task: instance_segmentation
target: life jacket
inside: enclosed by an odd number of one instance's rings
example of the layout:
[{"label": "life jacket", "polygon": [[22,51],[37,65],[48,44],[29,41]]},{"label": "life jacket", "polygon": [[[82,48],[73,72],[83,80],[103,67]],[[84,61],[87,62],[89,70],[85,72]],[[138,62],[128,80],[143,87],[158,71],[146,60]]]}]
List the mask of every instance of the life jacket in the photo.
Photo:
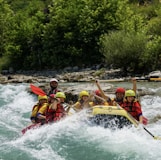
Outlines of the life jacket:
[{"label": "life jacket", "polygon": [[50,122],[54,122],[59,120],[65,116],[66,115],[65,112],[64,108],[62,104],[58,104],[57,107],[57,108],[58,109],[54,110],[50,108],[48,110],[46,114],[46,119],[47,123]]},{"label": "life jacket", "polygon": [[53,94],[57,94],[55,93],[62,91],[60,89],[54,88],[56,89],[51,88],[51,89],[48,94],[48,95]]},{"label": "life jacket", "polygon": [[121,106],[123,103],[123,99],[120,101],[119,101],[115,98],[114,97],[114,101]]},{"label": "life jacket", "polygon": [[115,98],[111,98],[113,99],[109,99],[106,101],[110,104],[108,105],[117,106],[117,104],[121,106],[123,104],[123,100],[121,101],[119,101]]},{"label": "life jacket", "polygon": [[95,99],[91,102],[88,103],[92,106],[99,105],[109,105],[108,102],[100,101],[99,101],[96,99]]},{"label": "life jacket", "polygon": [[40,114],[44,115],[45,117],[46,110],[48,106],[48,103],[44,103],[41,105],[40,106],[38,102],[37,104],[33,106],[32,113],[30,119],[33,120],[31,119],[35,120],[36,123],[42,123],[43,125],[44,121],[45,120],[41,119],[37,118],[37,115]]},{"label": "life jacket", "polygon": [[30,118],[32,121],[32,119],[35,120],[36,123],[39,123],[39,119],[37,118],[37,114],[39,110],[41,107],[38,103],[37,104],[33,106],[32,111]]},{"label": "life jacket", "polygon": [[83,109],[82,104],[83,106],[84,101],[81,99],[79,100],[74,104],[74,108],[77,110],[79,110]]},{"label": "life jacket", "polygon": [[125,102],[124,101],[122,105],[121,105],[123,109],[124,109],[129,113],[138,121],[139,121],[139,118],[141,114],[142,116],[142,112],[140,103],[138,101],[134,101],[131,103],[130,103],[126,101]]}]

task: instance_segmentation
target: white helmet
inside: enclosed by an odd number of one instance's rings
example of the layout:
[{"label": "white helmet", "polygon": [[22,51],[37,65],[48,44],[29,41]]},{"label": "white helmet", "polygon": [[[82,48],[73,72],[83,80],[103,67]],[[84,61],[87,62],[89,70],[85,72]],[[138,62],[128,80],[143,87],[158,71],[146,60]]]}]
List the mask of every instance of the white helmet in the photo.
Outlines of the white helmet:
[{"label": "white helmet", "polygon": [[52,82],[57,82],[58,84],[58,80],[55,78],[53,78],[49,81]]}]

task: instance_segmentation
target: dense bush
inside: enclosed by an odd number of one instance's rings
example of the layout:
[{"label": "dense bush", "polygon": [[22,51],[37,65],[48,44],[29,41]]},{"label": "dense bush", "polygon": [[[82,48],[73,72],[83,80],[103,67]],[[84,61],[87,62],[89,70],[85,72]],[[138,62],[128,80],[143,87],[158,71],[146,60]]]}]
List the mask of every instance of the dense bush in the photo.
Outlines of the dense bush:
[{"label": "dense bush", "polygon": [[[113,64],[116,67],[122,68],[127,71],[138,72],[142,72],[154,69],[160,69],[160,60],[161,54],[160,41],[161,31],[160,33],[161,19],[161,4],[157,1],[145,6],[138,6],[136,1],[108,0],[99,1],[99,0],[94,1],[90,0],[70,0],[66,1],[62,0],[56,0],[52,1],[48,0],[43,1],[41,0],[27,0],[29,1],[21,0],[0,0],[0,24],[0,69],[7,69],[10,67],[14,68],[15,70],[44,69],[62,68],[68,66],[73,66],[92,65],[98,63],[106,63],[109,65]],[[150,65],[146,66],[148,62]]]}]

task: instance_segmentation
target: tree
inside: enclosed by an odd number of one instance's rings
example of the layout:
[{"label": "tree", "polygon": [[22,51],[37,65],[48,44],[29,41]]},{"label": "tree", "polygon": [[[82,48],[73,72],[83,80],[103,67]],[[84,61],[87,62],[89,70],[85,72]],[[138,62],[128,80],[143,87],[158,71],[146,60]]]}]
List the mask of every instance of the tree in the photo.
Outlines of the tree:
[{"label": "tree", "polygon": [[128,5],[127,4],[124,10],[122,9],[124,4],[120,4],[116,14],[117,16],[117,20],[119,23],[119,31],[114,31],[104,35],[100,38],[100,48],[106,59],[106,61],[110,66],[111,64],[115,67],[118,67],[123,69],[125,72],[130,71],[135,73],[139,73],[144,72],[144,68],[142,58],[141,58],[144,54],[146,46],[146,44],[148,41],[148,37],[146,34],[146,30],[144,18],[142,15],[134,13]]},{"label": "tree", "polygon": [[13,39],[13,34],[15,30],[14,29],[14,17],[13,19],[14,14],[12,10],[11,10],[9,5],[4,0],[0,0],[0,33],[0,69],[8,67],[11,61],[11,53],[15,51],[19,51],[19,46],[14,44]]},{"label": "tree", "polygon": [[[79,0],[81,1],[74,0],[70,0],[66,1],[62,0],[55,0],[50,8],[50,22],[46,26],[44,37],[44,52],[48,58],[50,54],[49,64],[52,64],[56,66],[68,65],[68,64],[72,65],[87,64],[85,65],[96,63],[101,63],[103,56],[101,52],[100,54],[99,48],[98,41],[99,43],[99,38],[102,34],[106,33],[111,30],[115,30],[118,28],[116,20],[116,13],[119,6],[119,1],[103,0],[104,1]],[[67,61],[66,56],[68,59]]]}]

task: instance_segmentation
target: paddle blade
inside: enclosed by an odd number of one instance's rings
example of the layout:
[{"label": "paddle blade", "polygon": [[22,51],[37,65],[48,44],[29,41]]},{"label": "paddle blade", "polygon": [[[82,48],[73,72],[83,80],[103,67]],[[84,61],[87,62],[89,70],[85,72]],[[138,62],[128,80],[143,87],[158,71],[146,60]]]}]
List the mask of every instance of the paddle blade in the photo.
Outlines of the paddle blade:
[{"label": "paddle blade", "polygon": [[31,84],[30,83],[30,87],[33,93],[35,93],[35,94],[43,96],[47,94],[40,88]]},{"label": "paddle blade", "polygon": [[161,140],[161,137],[155,136],[154,139],[157,140]]},{"label": "paddle blade", "polygon": [[25,134],[28,130],[33,129],[35,129],[41,126],[41,123],[35,123],[37,124],[32,124],[23,129],[22,128],[22,132],[21,130],[22,134]]}]

